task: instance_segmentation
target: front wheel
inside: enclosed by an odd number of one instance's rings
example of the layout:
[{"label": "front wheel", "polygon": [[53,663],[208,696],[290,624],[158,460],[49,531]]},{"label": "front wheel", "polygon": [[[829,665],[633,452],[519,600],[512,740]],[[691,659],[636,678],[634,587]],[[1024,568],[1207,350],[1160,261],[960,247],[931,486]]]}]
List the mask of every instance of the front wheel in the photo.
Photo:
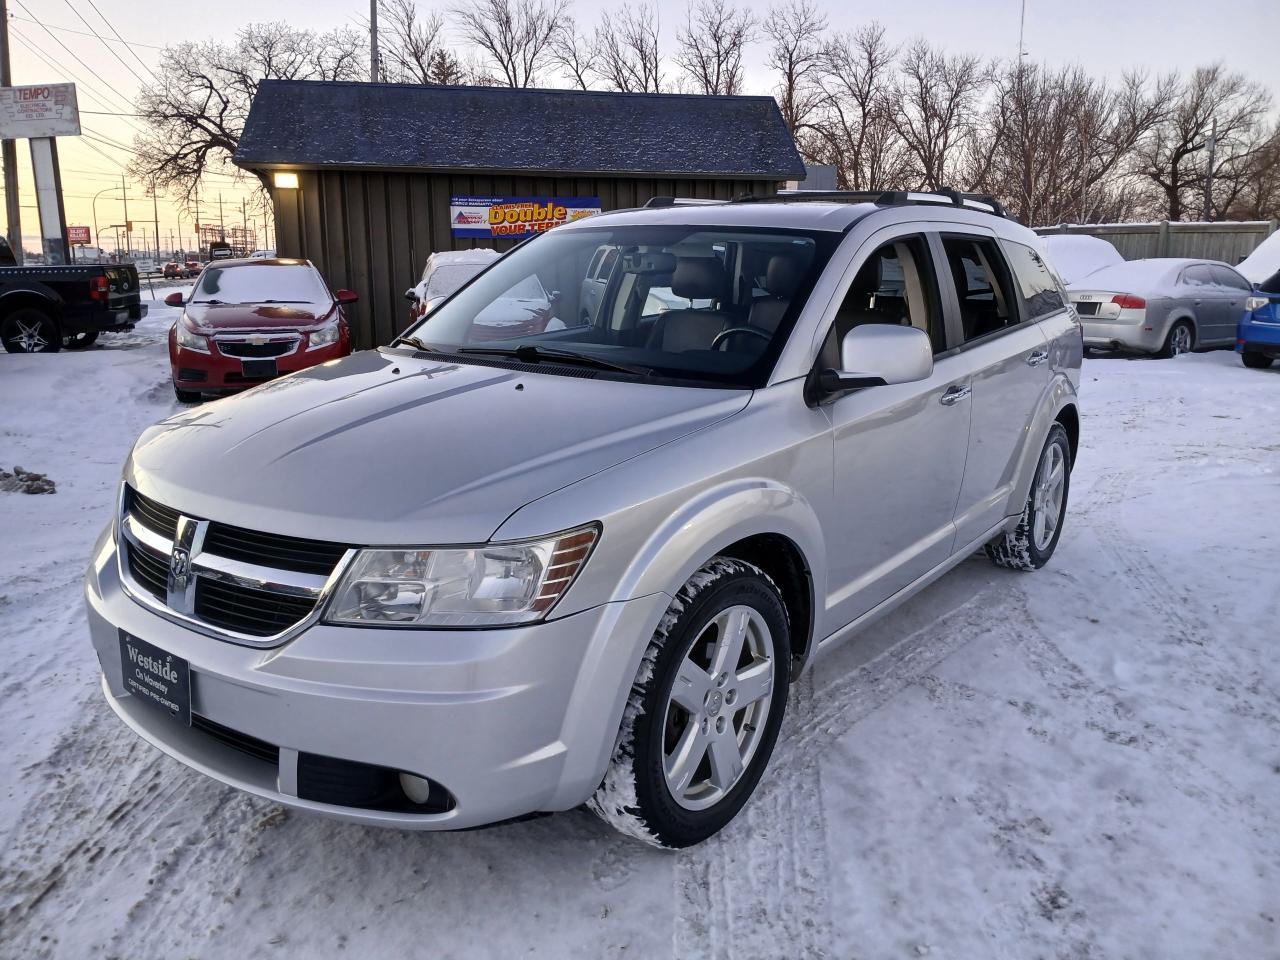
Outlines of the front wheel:
[{"label": "front wheel", "polygon": [[1242,352],[1242,361],[1245,366],[1252,369],[1266,369],[1272,366],[1273,359],[1259,352],[1255,351],[1246,350]]},{"label": "front wheel", "polygon": [[759,567],[731,558],[717,557],[697,571],[678,593],[646,649],[628,701],[607,774],[587,805],[619,831],[657,846],[679,848],[699,843],[722,829],[750,798],[771,756],[785,708],[789,680],[790,646],[788,617],[777,587]]},{"label": "front wheel", "polygon": [[62,339],[57,322],[51,315],[39,309],[27,307],[14,310],[0,323],[0,338],[6,351],[12,353],[55,353],[62,347]]},{"label": "front wheel", "polygon": [[1047,563],[1056,548],[1061,532],[1068,499],[1071,464],[1070,444],[1065,430],[1060,423],[1054,422],[1045,443],[1032,483],[1032,487],[1021,518],[1013,531],[1002,533],[986,544],[984,549],[989,559],[998,566],[1024,571],[1036,570]]}]

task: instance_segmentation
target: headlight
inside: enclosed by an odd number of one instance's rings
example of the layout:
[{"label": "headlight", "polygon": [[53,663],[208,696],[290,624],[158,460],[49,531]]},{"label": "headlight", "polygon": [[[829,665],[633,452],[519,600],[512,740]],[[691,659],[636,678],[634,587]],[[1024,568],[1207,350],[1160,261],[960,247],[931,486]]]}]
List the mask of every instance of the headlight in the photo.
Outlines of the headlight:
[{"label": "headlight", "polygon": [[181,348],[208,354],[210,350],[207,338],[192,332],[181,319],[175,325],[177,345]]},{"label": "headlight", "polygon": [[362,549],[344,574],[326,609],[326,623],[399,627],[481,627],[527,623],[542,619],[565,593],[588,558],[598,534],[598,528],[590,525],[540,541],[496,543],[474,548]]},{"label": "headlight", "polygon": [[335,343],[339,338],[339,323],[336,319],[309,334],[308,350],[314,350]]}]

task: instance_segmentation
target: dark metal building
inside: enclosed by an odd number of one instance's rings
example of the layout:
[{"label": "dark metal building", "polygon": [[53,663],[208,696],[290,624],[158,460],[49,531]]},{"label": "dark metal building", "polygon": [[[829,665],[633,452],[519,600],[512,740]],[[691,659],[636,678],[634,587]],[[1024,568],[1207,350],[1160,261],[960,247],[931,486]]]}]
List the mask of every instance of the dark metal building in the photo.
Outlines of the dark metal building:
[{"label": "dark metal building", "polygon": [[743,193],[774,193],[780,180],[804,178],[804,166],[772,97],[732,97],[295,81],[263,81],[256,94],[234,160],[245,169],[270,173],[279,255],[311,258],[333,287],[356,289],[362,300],[351,314],[359,346],[387,342],[406,325],[408,314],[402,292],[417,281],[431,252],[487,246],[505,250],[515,240],[474,236],[489,227],[463,207],[475,198],[530,199],[566,198],[570,210],[587,207],[608,210],[638,206],[656,195],[727,199]]}]

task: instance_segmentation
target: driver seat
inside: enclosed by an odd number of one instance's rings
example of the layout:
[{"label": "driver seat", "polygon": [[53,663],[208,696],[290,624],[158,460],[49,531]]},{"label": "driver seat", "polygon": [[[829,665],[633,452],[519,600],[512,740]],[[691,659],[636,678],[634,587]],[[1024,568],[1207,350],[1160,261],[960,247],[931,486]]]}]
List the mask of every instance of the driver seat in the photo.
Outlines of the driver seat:
[{"label": "driver seat", "polygon": [[782,254],[772,256],[768,261],[764,283],[764,288],[768,295],[753,302],[750,309],[748,325],[769,333],[775,333],[801,281],[801,266],[797,258]]},{"label": "driver seat", "polygon": [[[711,349],[714,337],[732,323],[731,315],[721,309],[703,309],[687,308],[670,310],[661,315],[655,323],[647,344],[649,348],[669,352]],[[677,260],[672,276],[670,287],[674,295],[691,300],[711,300],[719,307],[728,301],[730,292],[729,278],[720,260],[714,257],[682,257]]]}]

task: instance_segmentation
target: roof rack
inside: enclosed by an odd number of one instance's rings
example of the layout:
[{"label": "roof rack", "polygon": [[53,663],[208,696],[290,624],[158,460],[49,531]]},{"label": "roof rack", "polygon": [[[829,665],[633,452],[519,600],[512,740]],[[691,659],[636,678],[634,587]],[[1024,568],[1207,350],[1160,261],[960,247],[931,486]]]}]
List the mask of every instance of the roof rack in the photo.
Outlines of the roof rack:
[{"label": "roof rack", "polygon": [[891,206],[915,204],[924,205],[932,204],[953,206],[992,214],[1004,218],[1009,216],[996,198],[984,194],[964,193],[948,188],[942,188],[932,191],[816,191],[794,190],[781,191],[773,195],[743,194],[733,199],[733,203],[778,202],[824,202],[869,203],[879,206]]},{"label": "roof rack", "polygon": [[644,203],[643,208],[659,208],[677,206],[699,206],[725,204],[731,202],[727,200],[696,198],[680,198],[669,196],[654,196]]}]

